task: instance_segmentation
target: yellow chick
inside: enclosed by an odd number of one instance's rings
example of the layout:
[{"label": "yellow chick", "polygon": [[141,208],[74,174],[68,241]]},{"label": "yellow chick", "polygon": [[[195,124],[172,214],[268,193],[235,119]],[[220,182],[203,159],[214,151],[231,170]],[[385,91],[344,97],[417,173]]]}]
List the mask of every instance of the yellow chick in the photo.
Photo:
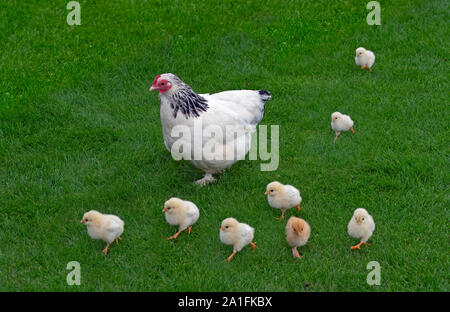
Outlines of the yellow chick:
[{"label": "yellow chick", "polygon": [[85,213],[82,218],[80,222],[86,224],[89,236],[94,239],[100,239],[106,241],[107,245],[102,252],[106,255],[111,243],[115,240],[118,246],[118,239],[121,239],[120,235],[124,232],[124,221],[115,215],[103,214],[94,210]]},{"label": "yellow chick", "polygon": [[362,69],[368,68],[371,72],[372,71],[372,67],[375,61],[375,56],[373,52],[362,47],[360,47],[356,49],[355,54],[355,61],[356,65],[361,66],[361,70]]},{"label": "yellow chick", "polygon": [[353,134],[355,132],[353,128],[354,123],[350,116],[343,114],[339,112],[333,112],[331,116],[331,128],[335,131],[336,137],[335,135],[334,141],[336,141],[341,132],[350,130]]},{"label": "yellow chick", "polygon": [[286,238],[288,243],[292,248],[293,256],[297,258],[303,257],[298,253],[297,247],[304,246],[307,242],[310,236],[311,230],[309,224],[303,219],[292,216],[288,221],[286,227]]},{"label": "yellow chick", "polygon": [[168,240],[172,240],[177,238],[180,234],[184,230],[188,229],[188,233],[190,234],[193,224],[195,224],[199,217],[199,210],[197,206],[192,202],[183,200],[175,197],[171,197],[168,201],[165,202],[163,210],[162,210],[165,214],[165,218],[168,223],[172,225],[178,225],[179,229],[177,233],[167,238]]},{"label": "yellow chick", "polygon": [[273,208],[281,209],[282,213],[281,217],[275,219],[280,220],[284,219],[284,215],[286,210],[296,206],[297,210],[300,210],[300,204],[302,200],[300,193],[298,189],[291,185],[284,185],[280,182],[274,181],[267,185],[265,194],[266,194],[268,199],[269,205]]},{"label": "yellow chick", "polygon": [[375,228],[375,223],[371,215],[370,216],[366,209],[362,208],[357,208],[354,213],[348,224],[348,234],[355,238],[360,239],[360,243],[356,245],[351,247],[352,250],[359,249],[362,244],[369,245],[367,242],[372,235]]},{"label": "yellow chick", "polygon": [[242,250],[246,245],[250,244],[253,251],[256,247],[257,248],[256,244],[252,242],[254,235],[254,228],[253,228],[247,224],[238,222],[235,218],[227,218],[222,221],[220,229],[220,239],[222,243],[233,246],[233,252],[227,259],[228,263],[234,257],[236,253]]}]

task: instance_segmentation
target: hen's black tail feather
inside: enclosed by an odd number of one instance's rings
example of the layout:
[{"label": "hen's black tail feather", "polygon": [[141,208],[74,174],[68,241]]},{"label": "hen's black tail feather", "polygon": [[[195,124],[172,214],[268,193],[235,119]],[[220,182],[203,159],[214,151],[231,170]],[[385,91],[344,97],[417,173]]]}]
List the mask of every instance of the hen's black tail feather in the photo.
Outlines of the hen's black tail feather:
[{"label": "hen's black tail feather", "polygon": [[271,95],[269,91],[265,90],[259,90],[259,95],[260,93],[261,98],[264,103],[271,98]]}]

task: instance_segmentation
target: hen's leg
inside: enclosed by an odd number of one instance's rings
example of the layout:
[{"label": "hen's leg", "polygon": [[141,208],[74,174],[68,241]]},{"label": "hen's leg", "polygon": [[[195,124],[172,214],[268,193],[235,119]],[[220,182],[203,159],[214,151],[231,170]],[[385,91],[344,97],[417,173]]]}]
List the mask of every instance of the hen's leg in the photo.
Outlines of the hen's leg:
[{"label": "hen's leg", "polygon": [[212,174],[206,173],[204,177],[202,179],[195,181],[195,183],[201,186],[203,186],[209,183],[211,183],[215,181],[216,180],[213,176]]}]

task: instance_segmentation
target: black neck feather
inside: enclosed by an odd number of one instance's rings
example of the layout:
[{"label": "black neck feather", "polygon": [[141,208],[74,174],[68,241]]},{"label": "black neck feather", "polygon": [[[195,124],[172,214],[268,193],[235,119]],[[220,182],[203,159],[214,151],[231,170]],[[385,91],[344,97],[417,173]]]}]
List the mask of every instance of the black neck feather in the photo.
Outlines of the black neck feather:
[{"label": "black neck feather", "polygon": [[199,117],[201,113],[206,111],[209,107],[205,98],[195,93],[190,87],[186,85],[175,92],[171,97],[170,103],[173,110],[173,116],[175,119],[179,110],[185,117],[187,119],[191,117]]}]

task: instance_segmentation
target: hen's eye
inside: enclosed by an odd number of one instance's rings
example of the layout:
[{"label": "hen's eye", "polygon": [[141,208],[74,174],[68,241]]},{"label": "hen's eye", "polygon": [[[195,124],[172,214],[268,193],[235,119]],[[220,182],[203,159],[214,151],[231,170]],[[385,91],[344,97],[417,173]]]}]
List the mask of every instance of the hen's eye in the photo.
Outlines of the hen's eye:
[{"label": "hen's eye", "polygon": [[161,85],[164,85],[164,82],[162,82]]}]

